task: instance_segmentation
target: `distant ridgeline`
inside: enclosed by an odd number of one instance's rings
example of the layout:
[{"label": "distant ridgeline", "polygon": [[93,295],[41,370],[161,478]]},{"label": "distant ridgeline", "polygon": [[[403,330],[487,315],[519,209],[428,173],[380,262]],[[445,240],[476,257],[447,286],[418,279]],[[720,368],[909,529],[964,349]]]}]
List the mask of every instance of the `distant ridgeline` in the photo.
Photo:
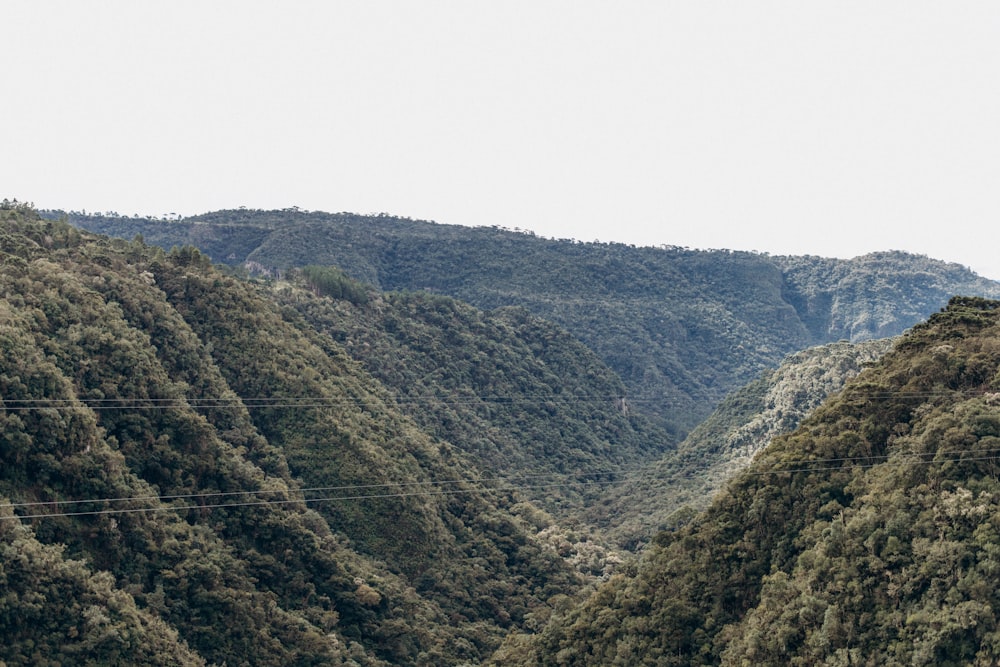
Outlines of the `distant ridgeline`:
[{"label": "distant ridgeline", "polygon": [[146,242],[165,247],[193,244],[216,261],[269,274],[304,265],[333,265],[353,278],[384,290],[424,290],[452,296],[484,309],[516,305],[564,327],[596,352],[624,381],[630,403],[680,437],[700,422],[727,393],[749,382],[793,351],[842,339],[858,341],[897,335],[943,307],[952,295],[1000,297],[1000,285],[957,265],[899,252],[878,253],[850,260],[772,256],[743,252],[689,250],[675,247],[645,248],[621,244],[548,239],[498,228],[470,228],[391,217],[281,210],[223,210],[182,220],[144,219],[70,213],[70,223],[97,232],[130,239],[140,233]]}]

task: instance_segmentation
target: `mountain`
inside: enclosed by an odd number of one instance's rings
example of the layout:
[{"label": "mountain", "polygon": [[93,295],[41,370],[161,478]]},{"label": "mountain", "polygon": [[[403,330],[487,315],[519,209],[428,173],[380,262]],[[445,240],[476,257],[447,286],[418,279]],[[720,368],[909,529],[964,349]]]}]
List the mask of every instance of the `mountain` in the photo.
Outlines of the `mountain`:
[{"label": "mountain", "polygon": [[594,353],[560,327],[540,319],[521,308],[503,308],[485,312],[448,297],[420,292],[382,293],[355,282],[335,268],[310,266],[287,274],[288,279],[273,284],[273,299],[300,314],[315,329],[330,337],[395,395],[397,406],[427,432],[464,450],[481,470],[518,481],[522,489],[539,504],[563,519],[592,501],[607,485],[619,482],[623,471],[657,458],[675,445],[669,435],[630,409],[623,383]]},{"label": "mountain", "polygon": [[516,305],[561,326],[582,341],[622,378],[633,406],[659,422],[677,441],[702,421],[727,394],[777,366],[786,355],[805,348],[844,339],[856,341],[897,335],[943,307],[954,294],[1000,298],[1000,284],[979,277],[961,266],[898,252],[879,253],[850,260],[772,256],[745,252],[701,251],[675,247],[639,248],[622,244],[543,239],[532,234],[496,228],[467,228],[391,217],[288,211],[227,210],[174,221],[69,214],[70,223],[127,239],[140,233],[148,242],[166,247],[194,244],[215,260],[269,274],[308,264],[339,267],[353,278],[384,290],[421,290],[455,297],[484,310]]},{"label": "mountain", "polygon": [[662,533],[639,565],[610,579],[583,604],[561,610],[544,631],[534,636],[516,635],[494,656],[495,664],[552,665],[787,665],[791,664],[984,665],[1000,662],[1000,592],[995,585],[1000,539],[1000,301],[954,297],[945,309],[911,330],[889,352],[801,423],[796,432],[775,438],[743,473],[734,478],[706,511],[676,531]]},{"label": "mountain", "polygon": [[[418,421],[399,408],[406,400],[358,364],[335,339],[311,325],[301,313],[274,300],[272,289],[223,275],[194,247],[165,252],[136,240],[98,238],[59,221],[42,220],[31,208],[6,202],[0,209],[0,626],[4,638],[0,659],[7,664],[250,664],[441,665],[480,662],[510,630],[535,629],[551,612],[551,600],[575,594],[586,581],[577,562],[554,545],[560,532],[521,493],[518,484],[485,472],[467,452],[443,438],[455,431],[428,432],[435,420]],[[525,320],[526,342],[543,331],[552,335],[525,377],[555,392],[561,371],[576,378],[566,386],[607,400],[607,407],[586,407],[582,419],[613,419],[604,433],[634,428],[615,406],[615,377],[591,358],[587,364],[598,377],[590,388],[587,372],[558,367],[566,335]],[[503,319],[509,336],[494,347],[505,355],[520,339]],[[554,423],[581,430],[581,423],[568,418]],[[586,446],[608,446],[597,434]],[[525,412],[526,423],[542,416]]]},{"label": "mountain", "polygon": [[[870,364],[891,348],[893,339],[880,339],[854,343],[843,341],[807,349],[787,356],[779,367],[727,396],[710,416],[690,433],[681,444],[609,488],[600,502],[592,504],[587,513],[587,522],[601,528],[611,540],[631,549],[661,531],[674,528],[708,506],[715,494],[727,481],[749,465],[753,459],[776,436],[793,431],[801,421]],[[634,502],[637,496],[645,500],[641,503]]]},{"label": "mountain", "polygon": [[[1000,439],[1000,302],[963,296],[911,329],[884,355],[884,343],[834,344],[781,359],[807,345],[845,338],[860,342],[905,328],[950,292],[989,293],[997,287],[954,265],[892,252],[846,261],[554,241],[500,229],[470,230],[392,218],[283,212],[224,212],[179,222],[84,216],[83,222],[106,221],[122,239],[99,238],[7,202],[0,212],[0,502],[1,659],[9,664],[57,662],[223,664],[773,664],[993,664],[998,659],[994,554],[998,552],[996,449]],[[633,545],[663,527],[638,561],[623,561],[590,533],[596,520]],[[246,282],[217,269],[192,241],[243,271],[250,268],[271,278]]]}]

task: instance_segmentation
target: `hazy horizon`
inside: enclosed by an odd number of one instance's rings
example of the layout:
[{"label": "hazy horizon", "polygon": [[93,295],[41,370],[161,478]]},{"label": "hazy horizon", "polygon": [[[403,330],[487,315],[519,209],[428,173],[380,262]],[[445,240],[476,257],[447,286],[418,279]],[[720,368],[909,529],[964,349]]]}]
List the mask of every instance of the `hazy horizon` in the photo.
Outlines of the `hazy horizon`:
[{"label": "hazy horizon", "polygon": [[472,3],[455,0],[346,2],[81,2],[12,0],[0,9],[8,33],[3,50],[8,95],[0,116],[0,196],[34,202],[39,208],[115,211],[123,215],[193,215],[223,208],[301,209],[389,214],[450,224],[528,229],[547,237],[845,258],[897,249],[960,264],[1000,280],[1000,260],[992,243],[1000,205],[995,186],[1000,174],[1000,39],[1000,5],[983,1],[949,5],[921,1],[876,3],[576,2],[550,0]]}]

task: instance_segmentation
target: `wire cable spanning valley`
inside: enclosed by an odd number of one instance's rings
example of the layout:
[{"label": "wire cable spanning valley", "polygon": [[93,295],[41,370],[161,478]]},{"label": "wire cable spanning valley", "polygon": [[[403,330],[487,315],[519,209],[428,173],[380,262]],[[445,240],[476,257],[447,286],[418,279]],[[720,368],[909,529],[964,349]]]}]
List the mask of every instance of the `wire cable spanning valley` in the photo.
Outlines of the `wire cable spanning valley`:
[{"label": "wire cable spanning valley", "polygon": [[[530,395],[512,396],[461,396],[455,397],[394,395],[353,397],[349,396],[327,397],[319,396],[277,397],[157,398],[126,399],[122,398],[21,399],[0,397],[0,411],[71,410],[84,408],[97,411],[106,410],[134,410],[191,408],[195,409],[224,408],[240,409],[269,408],[316,408],[365,405],[371,403],[373,399],[390,400],[400,405],[422,405],[443,404],[448,405],[505,404],[522,404],[549,401],[565,404],[605,404],[622,400],[622,396],[580,396],[553,394]],[[626,399],[630,404],[633,399]]]},{"label": "wire cable spanning valley", "polygon": [[[267,500],[251,500],[202,504],[198,503],[160,505],[145,507],[108,508],[57,512],[38,512],[0,516],[0,520],[7,519],[30,519],[161,512],[263,506],[312,504],[316,503],[399,498],[418,496],[443,496],[460,494],[483,493],[488,491],[507,492],[570,487],[581,487],[619,483],[614,480],[591,480],[568,483],[562,482],[491,488],[485,486],[443,490],[433,488],[448,484],[470,484],[481,480],[452,480],[444,482],[409,483],[366,485],[352,485],[325,488],[347,490],[353,489],[386,490],[382,492],[328,495],[315,497],[287,498]],[[286,495],[284,490],[249,490],[236,492],[176,495],[172,496],[142,496],[111,499],[93,499],[58,501],[46,501],[0,504],[0,512],[22,508],[45,506],[55,507],[93,503],[158,502],[170,499],[198,499],[239,496],[255,496],[260,494],[279,493]],[[389,492],[388,489],[427,485],[432,488],[418,490]]]},{"label": "wire cable spanning valley", "polygon": [[[575,476],[556,473],[502,477],[482,477],[419,482],[392,482],[299,488],[263,489],[200,493],[16,502],[0,504],[1,519],[19,520],[196,510],[202,511],[230,508],[310,504],[415,497],[427,497],[494,492],[530,495],[535,491],[559,489],[635,485],[637,494],[648,494],[654,485],[665,486],[673,482],[677,476],[651,473],[648,468],[633,468]],[[776,462],[774,467],[761,470],[747,469],[740,474],[755,476],[825,472],[848,468],[871,468],[882,465],[900,466],[909,465],[1000,461],[1000,447],[969,452],[959,450],[797,460]],[[65,510],[70,507],[88,504],[121,504],[159,503],[143,507],[105,507],[98,509]],[[179,505],[175,501],[210,501],[239,497],[248,498],[244,500],[223,500],[219,502],[189,502]],[[268,494],[281,494],[281,498],[267,499]],[[39,511],[40,507],[65,511]],[[288,498],[290,491],[303,497]]]},{"label": "wire cable spanning valley", "polygon": [[[661,405],[672,405],[671,400],[616,395],[586,396],[547,393],[543,394],[520,394],[516,396],[484,395],[439,396],[435,395],[377,394],[362,396],[241,396],[195,397],[98,398],[77,397],[64,399],[46,398],[22,398],[0,397],[0,411],[65,410],[85,408],[93,410],[164,409],[192,408],[196,409],[223,408],[243,409],[266,408],[315,408],[364,405],[376,400],[388,400],[401,405],[424,405],[529,404],[546,401],[567,405],[584,404],[606,404],[623,400],[630,404],[657,403]],[[890,398],[928,398],[950,396],[972,397],[985,394],[980,390],[946,390],[907,391],[878,390],[869,392],[842,394],[847,401],[882,400]]]}]

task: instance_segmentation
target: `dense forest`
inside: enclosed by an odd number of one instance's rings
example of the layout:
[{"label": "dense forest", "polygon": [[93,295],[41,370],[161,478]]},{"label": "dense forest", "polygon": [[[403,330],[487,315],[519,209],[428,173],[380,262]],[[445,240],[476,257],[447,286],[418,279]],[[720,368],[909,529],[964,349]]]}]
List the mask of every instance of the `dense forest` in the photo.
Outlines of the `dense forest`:
[{"label": "dense forest", "polygon": [[[993,587],[1000,405],[1000,303],[977,297],[946,298],[952,292],[999,296],[998,286],[956,266],[897,252],[847,261],[549,240],[513,230],[456,228],[396,218],[300,212],[225,211],[179,222],[40,213],[5,200],[0,209],[0,652],[4,664],[342,664],[346,665],[993,664],[999,656]],[[70,225],[65,218],[115,235],[103,238]],[[885,340],[933,313],[897,340]]]},{"label": "dense forest", "polygon": [[[716,492],[734,475],[749,465],[755,456],[776,436],[793,431],[801,421],[866,367],[891,348],[892,339],[879,339],[857,343],[839,342],[811,348],[788,356],[779,367],[727,396],[711,415],[690,433],[682,443],[609,488],[599,501],[590,505],[585,517],[588,524],[598,529],[610,541],[631,550],[657,533],[678,527],[706,508]],[[634,502],[637,497],[644,498],[642,503]]]},{"label": "dense forest", "polygon": [[732,480],[706,511],[678,530],[663,532],[634,571],[616,575],[583,604],[558,615],[538,636],[513,636],[495,657],[496,664],[573,665],[992,665],[1000,661],[1000,593],[995,585],[1000,544],[1000,302],[956,297],[945,310],[912,330],[888,353],[805,420],[794,433],[775,438],[746,470]]},{"label": "dense forest", "polygon": [[859,341],[897,335],[944,306],[955,293],[1000,299],[1000,284],[979,277],[961,266],[901,252],[884,252],[846,260],[667,247],[636,247],[623,244],[547,239],[516,230],[459,227],[392,217],[282,210],[240,210],[221,211],[179,220],[132,219],[114,216],[71,214],[67,217],[74,225],[128,239],[140,233],[147,242],[167,248],[193,244],[215,260],[272,276],[290,268],[308,265],[337,266],[354,279],[383,290],[416,290],[452,296],[485,310],[514,305],[561,326],[589,347],[622,379],[632,403],[679,439],[704,419],[727,394],[777,366],[785,356],[805,348],[841,340]]},{"label": "dense forest", "polygon": [[[95,238],[64,223],[40,220],[30,207],[8,206],[0,212],[0,513],[3,648],[0,658],[8,664],[106,663],[273,664],[453,664],[483,660],[510,629],[539,627],[551,612],[551,600],[575,593],[589,579],[547,514],[523,497],[519,482],[480,468],[471,455],[421,425],[399,407],[407,401],[356,363],[333,338],[310,326],[298,312],[269,298],[267,289],[219,273],[199,251],[188,246],[168,253],[138,242]],[[593,419],[620,417],[607,431],[631,428],[616,406],[612,376],[597,363],[595,385],[587,386],[587,371],[576,371],[575,390],[607,399],[608,407]],[[553,419],[575,428],[590,415]]]},{"label": "dense forest", "polygon": [[319,331],[331,337],[396,395],[398,407],[416,421],[424,430],[463,449],[481,469],[524,480],[524,487],[539,486],[538,503],[565,519],[621,479],[620,473],[672,451],[675,444],[667,433],[630,409],[623,382],[588,349],[564,330],[517,307],[484,312],[448,297],[420,292],[380,293],[354,282],[335,269],[311,266],[272,286],[274,300],[295,310]]}]

